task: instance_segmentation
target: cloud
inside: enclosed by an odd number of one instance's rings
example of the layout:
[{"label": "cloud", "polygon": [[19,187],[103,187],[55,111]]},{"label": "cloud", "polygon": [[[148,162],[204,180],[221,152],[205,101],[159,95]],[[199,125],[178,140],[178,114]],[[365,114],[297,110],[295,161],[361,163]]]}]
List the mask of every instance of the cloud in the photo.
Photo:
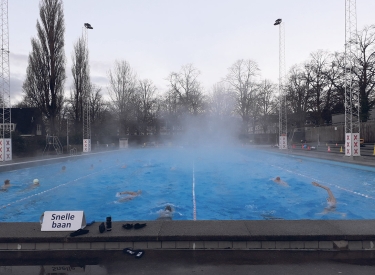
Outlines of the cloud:
[{"label": "cloud", "polygon": [[12,65],[15,64],[16,66],[23,65],[27,65],[28,59],[28,55],[15,53],[10,52],[9,58]]},{"label": "cloud", "polygon": [[96,85],[100,86],[104,88],[104,87],[108,86],[109,82],[108,84],[108,78],[103,76],[98,76],[100,75],[92,76],[91,74],[91,79],[92,83],[94,83]]},{"label": "cloud", "polygon": [[11,101],[13,105],[17,103],[22,100],[23,97],[22,92],[23,79],[19,78],[19,75],[15,76],[11,76],[10,79],[10,91]]}]

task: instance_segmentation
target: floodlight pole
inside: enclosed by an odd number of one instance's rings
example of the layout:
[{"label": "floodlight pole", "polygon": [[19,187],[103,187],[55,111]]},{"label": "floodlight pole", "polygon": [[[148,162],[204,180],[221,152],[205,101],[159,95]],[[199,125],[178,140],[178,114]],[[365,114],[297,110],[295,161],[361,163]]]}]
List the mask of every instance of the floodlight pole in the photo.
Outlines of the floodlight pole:
[{"label": "floodlight pole", "polygon": [[11,133],[12,131],[11,114],[10,87],[10,77],[9,54],[9,36],[8,13],[8,0],[0,0],[0,9],[1,15],[0,19],[1,29],[1,55],[0,90],[0,95],[2,98],[2,111],[0,117],[0,123],[2,123],[2,128],[0,132],[0,161],[12,161],[12,142]]},{"label": "floodlight pole", "polygon": [[285,83],[285,33],[284,22],[282,22],[282,19],[277,19],[273,25],[279,25],[279,149],[288,149],[287,142],[287,115],[286,100],[286,96],[284,87]]},{"label": "floodlight pole", "polygon": [[359,90],[354,88],[353,77],[352,71],[355,66],[355,59],[358,52],[357,18],[356,13],[356,0],[345,0],[345,73],[345,156],[352,157],[360,156],[360,95]]},{"label": "floodlight pole", "polygon": [[[85,82],[84,86],[85,92],[84,90],[84,95],[83,102],[84,100],[83,109],[83,152],[86,153],[91,152],[91,133],[90,112],[90,88],[89,77],[87,76],[88,77]],[[88,29],[93,29],[89,23],[85,23],[84,25],[83,32],[83,37],[85,45],[85,52],[87,55],[87,63],[88,61]],[[88,69],[86,73],[88,74]]]}]

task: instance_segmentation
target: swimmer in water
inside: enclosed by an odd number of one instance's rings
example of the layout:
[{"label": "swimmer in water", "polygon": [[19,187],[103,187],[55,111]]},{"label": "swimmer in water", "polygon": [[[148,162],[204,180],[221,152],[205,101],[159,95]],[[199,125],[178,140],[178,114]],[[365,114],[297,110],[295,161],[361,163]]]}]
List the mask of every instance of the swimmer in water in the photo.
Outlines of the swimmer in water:
[{"label": "swimmer in water", "polygon": [[61,171],[64,172],[66,171],[66,166],[62,166],[62,167]]},{"label": "swimmer in water", "polygon": [[282,179],[278,176],[274,179],[273,180],[274,182],[280,185],[285,186],[289,186],[285,181],[281,180]]},{"label": "swimmer in water", "polygon": [[22,192],[30,190],[36,188],[40,186],[40,183],[38,179],[34,179],[32,184],[27,188],[21,191]]},{"label": "swimmer in water", "polygon": [[326,213],[330,211],[334,211],[336,208],[337,201],[332,192],[329,188],[316,182],[312,182],[313,185],[324,189],[327,191],[329,197],[327,199],[328,206],[325,208],[324,213]]},{"label": "swimmer in water", "polygon": [[0,190],[3,191],[7,191],[7,189],[11,186],[9,178],[8,180],[7,178],[4,182],[4,183]]},{"label": "swimmer in water", "polygon": [[171,206],[169,205],[167,205],[163,211],[160,211],[159,216],[157,219],[158,220],[172,220],[173,212],[174,212]]},{"label": "swimmer in water", "polygon": [[122,197],[119,200],[119,202],[122,202],[129,201],[140,195],[141,195],[142,191],[140,190],[136,191],[138,192],[129,191],[125,191],[117,193],[118,196],[127,195]]}]

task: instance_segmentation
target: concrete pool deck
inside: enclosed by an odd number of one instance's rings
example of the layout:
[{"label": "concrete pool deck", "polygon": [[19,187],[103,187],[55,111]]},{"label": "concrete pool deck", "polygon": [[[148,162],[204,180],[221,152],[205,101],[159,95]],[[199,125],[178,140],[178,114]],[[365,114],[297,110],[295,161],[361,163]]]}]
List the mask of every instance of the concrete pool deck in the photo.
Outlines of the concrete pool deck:
[{"label": "concrete pool deck", "polygon": [[[42,232],[40,223],[2,223],[0,227],[0,251],[45,251],[68,250],[121,250],[127,247],[131,247],[135,249],[156,250],[279,250],[321,250],[336,251],[347,250],[352,251],[375,250],[375,220],[280,220],[248,221],[243,221],[138,221],[148,223],[146,227],[137,230],[133,229],[129,230],[123,229],[121,225],[127,222],[114,222],[112,231],[99,232],[99,221],[88,227],[89,233],[74,237],[69,236],[70,232]],[[129,221],[129,223],[136,223],[137,221]]]},{"label": "concrete pool deck", "polygon": [[[137,221],[117,221],[114,216],[113,230],[100,233],[98,227],[101,221],[86,228],[91,231],[87,234],[70,238],[69,232],[41,232],[41,227],[39,223],[0,223],[0,251],[80,251],[121,250],[127,247],[149,250],[245,250],[266,251],[277,250],[286,251],[290,250],[303,251],[370,251],[375,250],[375,220],[272,220],[250,221],[245,220],[233,221],[138,221],[148,223],[146,227],[138,230],[126,230],[122,228],[122,224],[129,223],[136,223]],[[348,162],[361,165],[375,166],[373,160],[368,162],[365,158],[351,159],[345,159],[341,155],[299,150],[293,151],[281,152],[340,161]],[[0,171],[5,171],[47,163],[63,161],[67,159],[81,156],[73,156],[60,158],[18,160],[0,165]],[[266,148],[275,152],[279,152],[282,150]]]}]

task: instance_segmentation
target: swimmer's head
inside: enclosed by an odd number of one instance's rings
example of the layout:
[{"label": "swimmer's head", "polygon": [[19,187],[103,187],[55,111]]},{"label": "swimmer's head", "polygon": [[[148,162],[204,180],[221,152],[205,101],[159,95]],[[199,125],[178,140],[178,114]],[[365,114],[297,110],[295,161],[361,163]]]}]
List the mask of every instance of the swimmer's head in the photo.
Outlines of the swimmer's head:
[{"label": "swimmer's head", "polygon": [[39,180],[38,179],[34,179],[33,182],[34,185],[39,185]]},{"label": "swimmer's head", "polygon": [[10,185],[10,181],[11,180],[7,179],[4,181],[4,185]]},{"label": "swimmer's head", "polygon": [[275,179],[276,181],[280,181],[281,180],[279,176],[278,175]]},{"label": "swimmer's head", "polygon": [[66,170],[66,166],[62,166],[62,171],[65,171]]},{"label": "swimmer's head", "polygon": [[140,194],[142,193],[142,190],[138,190],[137,193]]},{"label": "swimmer's head", "polygon": [[165,207],[165,211],[173,212],[172,211],[172,209],[170,205],[168,205]]}]

